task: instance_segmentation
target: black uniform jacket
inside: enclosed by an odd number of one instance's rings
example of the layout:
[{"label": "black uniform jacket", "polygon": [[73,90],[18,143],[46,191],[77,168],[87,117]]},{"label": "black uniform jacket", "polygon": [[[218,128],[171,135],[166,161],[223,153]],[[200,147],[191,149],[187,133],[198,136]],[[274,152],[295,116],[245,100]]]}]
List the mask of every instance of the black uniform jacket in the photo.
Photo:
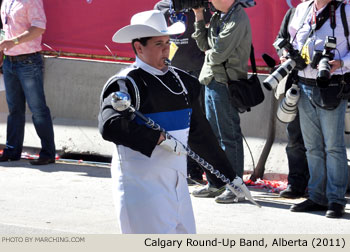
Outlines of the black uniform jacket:
[{"label": "black uniform jacket", "polygon": [[[190,116],[190,129],[191,133],[188,142],[189,147],[196,153],[232,181],[236,175],[231,166],[224,152],[221,148],[214,134],[199,105],[199,96],[200,84],[197,79],[183,71],[176,68],[173,68],[162,75],[154,75],[132,64],[129,68],[123,70],[119,73],[109,79],[103,89],[101,96],[100,110],[98,118],[99,128],[100,132],[105,140],[110,141],[118,145],[123,145],[150,157],[156,145],[160,135],[160,131],[154,130],[142,123],[139,119],[129,112],[125,111],[121,112],[114,110],[111,104],[111,93],[118,91],[122,91],[130,94],[133,106],[144,115],[151,117],[158,114],[173,116],[172,112],[177,111],[191,111]],[[214,175],[207,171],[206,174],[208,180],[217,187],[225,184]],[[184,89],[179,81],[180,77],[187,93],[183,92]],[[172,127],[172,125],[162,126],[163,128]],[[164,125],[168,123],[163,120]]]}]

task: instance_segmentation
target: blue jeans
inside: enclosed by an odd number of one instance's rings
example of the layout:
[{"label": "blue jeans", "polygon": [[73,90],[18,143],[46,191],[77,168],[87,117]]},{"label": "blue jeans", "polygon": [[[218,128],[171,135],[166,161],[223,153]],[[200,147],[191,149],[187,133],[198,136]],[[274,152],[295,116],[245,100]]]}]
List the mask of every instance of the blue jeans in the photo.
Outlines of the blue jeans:
[{"label": "blue jeans", "polygon": [[243,177],[243,172],[244,160],[242,135],[240,125],[239,111],[231,105],[227,84],[218,83],[213,79],[205,89],[205,104],[206,116],[222,148],[225,152],[234,170],[238,176]]},{"label": "blue jeans", "polygon": [[331,203],[346,204],[345,193],[346,193],[348,178],[348,172],[346,150],[344,136],[344,119],[347,101],[343,99],[336,109],[332,110],[323,109],[315,105],[310,98],[312,97],[312,91],[314,87],[301,85],[301,96],[298,105],[300,116],[301,128],[306,149],[310,177],[308,185],[310,199],[315,202],[322,205],[326,205]]},{"label": "blue jeans", "polygon": [[22,150],[24,137],[26,101],[32,113],[32,119],[37,133],[41,141],[42,148],[39,154],[41,158],[55,158],[55,150],[53,126],[50,111],[46,104],[43,86],[43,63],[42,56],[39,54],[28,56],[28,59],[17,61],[10,61],[6,56],[4,61],[3,68],[4,77],[6,92],[6,97],[9,110],[9,113],[7,121],[7,143],[4,151],[4,155],[13,158],[20,158]]}]

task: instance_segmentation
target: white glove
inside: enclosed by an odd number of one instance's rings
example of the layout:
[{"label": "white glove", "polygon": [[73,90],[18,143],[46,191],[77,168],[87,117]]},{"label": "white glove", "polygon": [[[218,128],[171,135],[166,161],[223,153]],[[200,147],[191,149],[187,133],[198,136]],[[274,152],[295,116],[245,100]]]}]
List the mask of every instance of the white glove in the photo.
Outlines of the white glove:
[{"label": "white glove", "polygon": [[[257,206],[260,207],[261,207],[252,197],[249,190],[246,186],[241,177],[236,176],[234,180],[231,182],[231,186],[230,184],[227,184],[226,187],[232,191],[237,197],[240,197],[244,195],[247,199]],[[240,190],[235,189],[232,185],[231,187],[232,183],[236,188],[237,186]]]},{"label": "white glove", "polygon": [[182,155],[180,154],[187,155],[187,152],[181,143],[180,143],[174,139],[170,137],[171,138],[165,137],[167,138],[158,145],[166,150],[174,153],[177,155]]},{"label": "white glove", "polygon": [[236,202],[244,201],[245,199],[245,195],[243,191],[238,187],[236,186],[232,186],[228,184],[226,184],[226,188],[228,189],[236,195],[235,203]]}]

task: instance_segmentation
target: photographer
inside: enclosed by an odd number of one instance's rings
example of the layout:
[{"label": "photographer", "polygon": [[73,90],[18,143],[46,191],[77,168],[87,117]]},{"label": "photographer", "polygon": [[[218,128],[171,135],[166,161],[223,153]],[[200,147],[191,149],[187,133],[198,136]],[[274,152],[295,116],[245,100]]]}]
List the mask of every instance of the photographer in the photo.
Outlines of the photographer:
[{"label": "photographer", "polygon": [[[329,0],[317,0],[309,2],[305,2],[298,5],[290,25],[289,30],[294,48],[300,51],[308,67],[298,72],[300,90],[301,94],[298,105],[302,133],[306,149],[310,178],[308,184],[309,196],[307,200],[291,207],[291,211],[297,212],[326,211],[326,217],[333,218],[339,218],[343,216],[346,203],[345,195],[348,177],[348,172],[346,150],[344,136],[344,118],[347,100],[339,98],[345,73],[350,72],[350,56],[342,22],[340,10],[341,10],[340,2]],[[347,17],[346,23],[349,24],[350,8],[347,4],[344,9]],[[321,60],[315,62],[314,57],[317,50],[322,51]],[[328,74],[332,75],[331,79],[326,79]]]},{"label": "photographer", "polygon": [[[222,148],[225,152],[235,172],[242,177],[244,164],[242,132],[241,134],[239,111],[231,105],[230,96],[228,90],[228,80],[246,79],[247,75],[251,44],[251,29],[249,19],[239,0],[210,0],[217,11],[213,14],[208,29],[205,25],[203,12],[203,8],[194,9],[196,18],[195,27],[195,31],[192,36],[196,41],[199,48],[205,52],[205,60],[198,80],[205,85],[205,104],[206,116]],[[213,197],[217,196],[215,200],[218,203],[232,203],[242,200],[236,198],[234,194],[227,190],[222,194],[220,189],[208,184],[209,185],[192,192],[193,196],[200,197]]]},{"label": "photographer", "polygon": [[[288,176],[288,185],[285,190],[281,191],[280,196],[286,198],[296,198],[304,196],[307,187],[309,176],[306,154],[306,150],[304,144],[300,127],[299,113],[297,112],[295,119],[287,124],[287,131],[288,143],[286,149],[288,164],[289,171]],[[290,8],[287,12],[281,24],[280,30],[276,39],[283,38],[290,40],[290,35],[288,32],[288,27],[293,17],[295,12],[295,8]],[[294,81],[297,72],[295,69],[288,77],[285,87],[281,87],[283,91],[289,89]],[[285,50],[278,50],[278,54],[280,55],[281,64],[287,60]],[[301,0],[302,3],[309,0]],[[278,85],[278,89],[280,88]]]}]

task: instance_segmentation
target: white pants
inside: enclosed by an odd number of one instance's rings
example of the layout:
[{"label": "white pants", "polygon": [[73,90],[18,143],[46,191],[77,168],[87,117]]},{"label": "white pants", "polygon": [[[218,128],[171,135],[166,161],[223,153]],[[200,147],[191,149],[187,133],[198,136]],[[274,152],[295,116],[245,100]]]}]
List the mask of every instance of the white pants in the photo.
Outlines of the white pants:
[{"label": "white pants", "polygon": [[144,163],[148,161],[138,162],[137,160],[122,162],[116,153],[114,154],[112,164],[112,180],[115,202],[118,213],[120,228],[122,233],[140,233],[167,234],[177,234],[196,233],[195,223],[192,206],[187,184],[186,177],[182,172],[167,167],[151,166]]}]

